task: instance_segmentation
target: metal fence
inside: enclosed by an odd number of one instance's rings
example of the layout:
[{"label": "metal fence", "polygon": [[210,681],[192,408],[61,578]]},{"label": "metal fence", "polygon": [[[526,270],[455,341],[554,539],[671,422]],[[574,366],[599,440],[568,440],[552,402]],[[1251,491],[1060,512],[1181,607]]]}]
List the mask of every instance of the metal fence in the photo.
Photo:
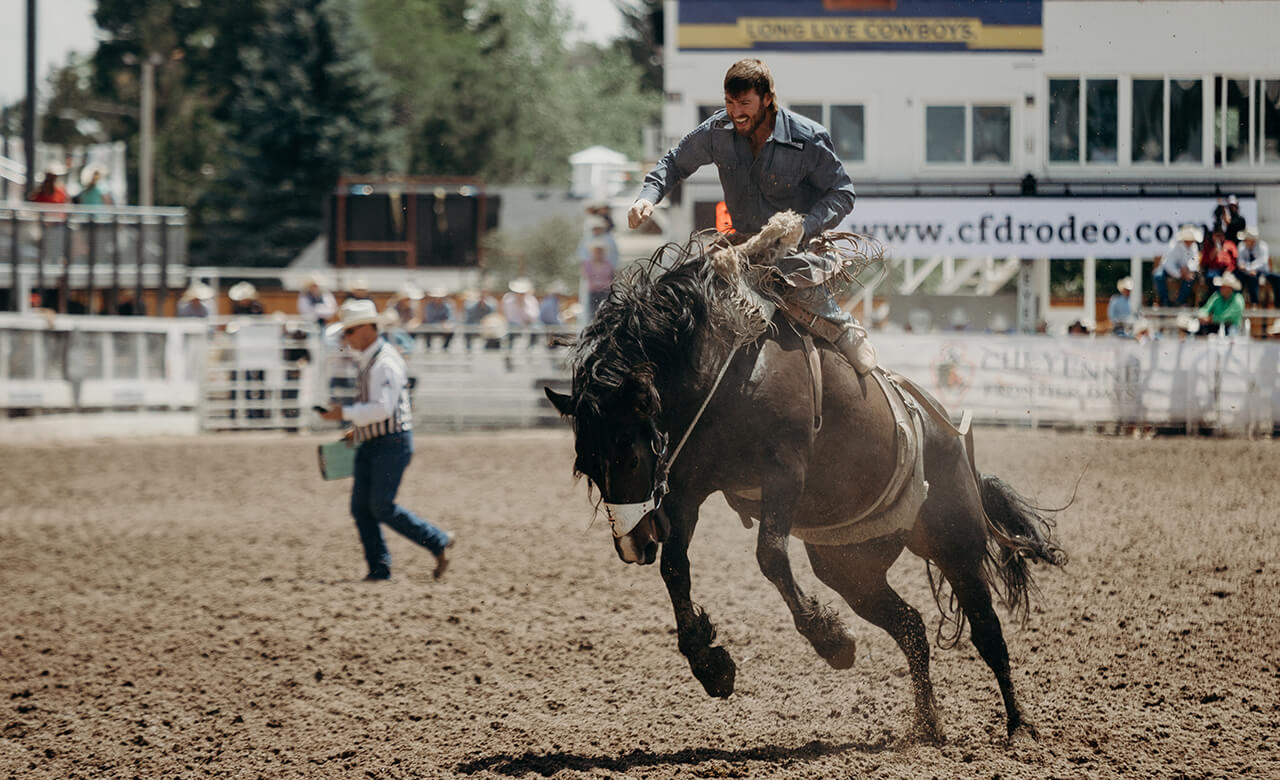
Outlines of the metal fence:
[{"label": "metal fence", "polygon": [[98,292],[102,292],[105,311],[113,313],[127,295],[140,302],[145,288],[157,290],[157,309],[162,311],[171,288],[186,286],[187,220],[185,209],[23,203],[17,206],[0,204],[0,270],[0,288],[6,295],[4,309],[16,312],[29,310],[34,296],[37,306],[61,313],[91,313]]}]

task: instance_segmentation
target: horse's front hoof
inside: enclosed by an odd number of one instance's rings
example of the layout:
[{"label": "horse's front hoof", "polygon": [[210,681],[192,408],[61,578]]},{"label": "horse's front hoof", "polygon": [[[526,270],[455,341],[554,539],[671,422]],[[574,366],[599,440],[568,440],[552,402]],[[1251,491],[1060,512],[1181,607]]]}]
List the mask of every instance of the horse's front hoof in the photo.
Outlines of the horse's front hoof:
[{"label": "horse's front hoof", "polygon": [[695,676],[710,696],[720,698],[727,698],[734,690],[736,674],[736,667],[728,651],[721,647],[707,647],[690,658],[690,666]]},{"label": "horse's front hoof", "polygon": [[854,635],[843,628],[838,635],[819,649],[820,656],[826,660],[831,667],[838,670],[850,669],[855,665],[857,644]]}]

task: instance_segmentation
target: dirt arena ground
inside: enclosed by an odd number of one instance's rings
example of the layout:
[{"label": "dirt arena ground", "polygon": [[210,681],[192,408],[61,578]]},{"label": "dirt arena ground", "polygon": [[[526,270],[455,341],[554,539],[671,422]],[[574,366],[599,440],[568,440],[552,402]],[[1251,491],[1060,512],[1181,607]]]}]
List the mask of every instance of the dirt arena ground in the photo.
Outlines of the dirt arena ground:
[{"label": "dirt arena ground", "polygon": [[[616,558],[603,520],[592,524],[585,486],[572,478],[568,432],[420,436],[401,501],[460,533],[454,564],[442,581],[432,581],[430,554],[393,535],[394,581],[365,585],[357,537],[345,506],[349,484],[319,481],[312,438],[257,435],[0,447],[0,777],[612,777],[909,778],[1280,777],[1280,552],[1274,508],[1280,500],[1276,442],[1172,438],[1147,441],[1038,431],[980,430],[977,462],[1046,505],[1063,502],[1087,463],[1077,502],[1059,518],[1058,534],[1073,558],[1064,570],[1040,570],[1041,597],[1025,628],[1006,626],[1016,681],[1042,738],[1007,743],[995,681],[969,644],[933,652],[933,673],[948,742],[943,747],[898,745],[911,713],[905,660],[887,635],[841,610],[859,635],[859,663],[849,672],[830,671],[795,631],[783,603],[755,566],[752,536],[716,496],[707,505],[692,552],[695,599],[707,608],[739,666],[737,691],[727,701],[707,698],[677,651],[671,611],[656,567],[625,566]],[[892,571],[893,583],[933,626],[937,619],[921,561],[906,553]],[[836,597],[816,583],[797,543],[792,550],[801,583],[830,601]]]}]

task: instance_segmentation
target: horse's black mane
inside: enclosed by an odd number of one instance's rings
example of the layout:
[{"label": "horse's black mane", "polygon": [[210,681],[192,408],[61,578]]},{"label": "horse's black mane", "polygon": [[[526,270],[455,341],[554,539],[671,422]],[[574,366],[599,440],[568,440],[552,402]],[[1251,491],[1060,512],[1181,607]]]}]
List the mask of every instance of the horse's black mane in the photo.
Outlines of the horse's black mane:
[{"label": "horse's black mane", "polygon": [[651,377],[657,371],[679,367],[694,368],[691,351],[700,328],[711,324],[713,333],[729,344],[758,336],[762,329],[758,312],[745,305],[741,290],[718,275],[707,258],[708,236],[696,233],[685,245],[669,244],[662,247],[645,263],[636,264],[619,275],[593,319],[580,336],[572,354],[574,402],[579,416],[598,416],[611,397],[638,373]]}]

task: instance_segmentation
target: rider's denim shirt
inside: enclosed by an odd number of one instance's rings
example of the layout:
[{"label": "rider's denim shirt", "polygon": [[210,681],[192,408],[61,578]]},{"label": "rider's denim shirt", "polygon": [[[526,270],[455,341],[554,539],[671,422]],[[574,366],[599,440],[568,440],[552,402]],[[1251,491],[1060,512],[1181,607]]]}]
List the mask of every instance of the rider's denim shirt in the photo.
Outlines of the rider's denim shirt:
[{"label": "rider's denim shirt", "polygon": [[658,204],[678,183],[709,162],[716,165],[734,230],[749,233],[758,232],[773,214],[789,209],[804,215],[805,239],[835,227],[852,210],[855,198],[853,185],[834,149],[827,129],[801,115],[779,108],[773,132],[757,156],[753,156],[749,140],[736,132],[724,109],[719,110],[682,139],[677,146],[669,151],[646,177],[639,197]]}]

